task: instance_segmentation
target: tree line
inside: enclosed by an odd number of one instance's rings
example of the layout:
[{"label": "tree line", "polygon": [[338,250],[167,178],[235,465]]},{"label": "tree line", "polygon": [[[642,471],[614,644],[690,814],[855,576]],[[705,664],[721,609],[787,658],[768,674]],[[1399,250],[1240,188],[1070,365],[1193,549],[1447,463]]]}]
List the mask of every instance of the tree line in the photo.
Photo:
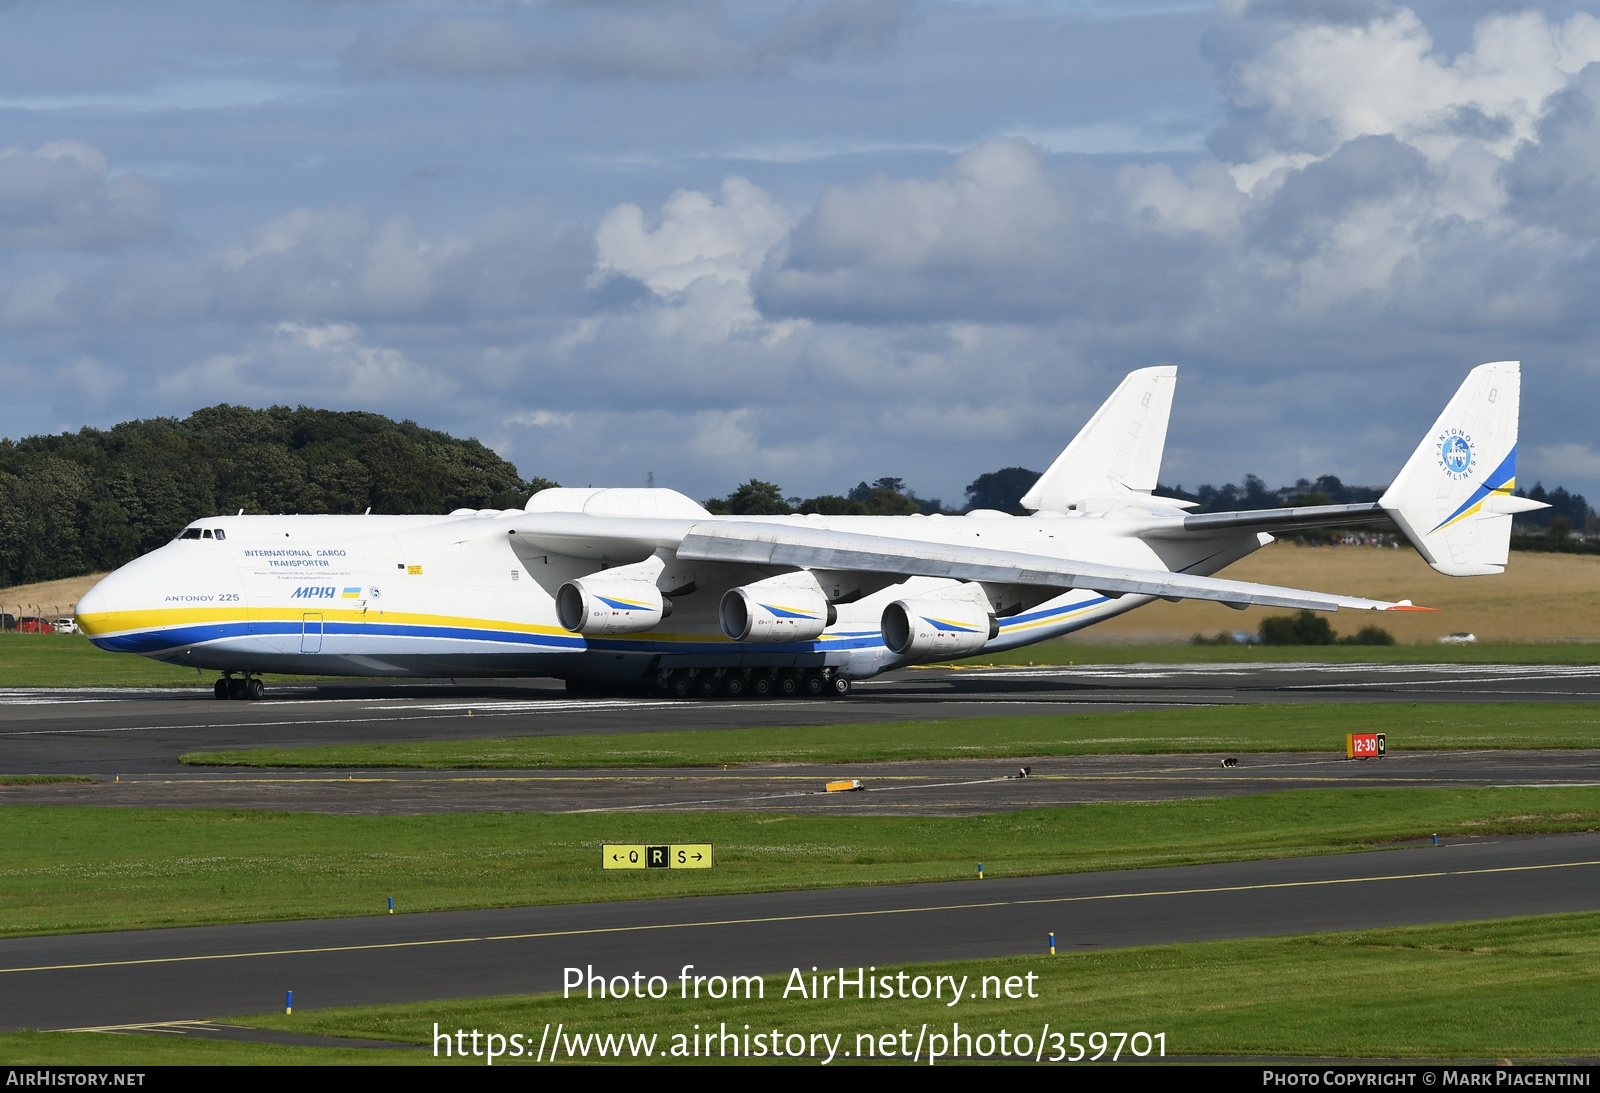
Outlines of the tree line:
[{"label": "tree line", "polygon": [[[1023,515],[1022,498],[1042,473],[1017,466],[982,474],[965,488],[966,504],[957,509],[946,509],[938,499],[923,500],[899,478],[883,477],[837,495],[821,495],[813,498],[785,497],[780,485],[752,478],[724,498],[711,498],[704,503],[713,514],[768,515],[819,513],[826,515],[888,515],[956,513],[982,508]],[[1378,502],[1387,487],[1348,485],[1335,475],[1299,479],[1293,485],[1272,489],[1254,474],[1244,476],[1243,484],[1203,485],[1191,493],[1180,486],[1157,486],[1154,494],[1196,503],[1189,511],[1199,513],[1304,506]],[[1515,493],[1550,504],[1551,508],[1519,517],[1519,523],[1545,530],[1565,519],[1567,529],[1600,532],[1596,515],[1583,496],[1560,487],[1547,492],[1540,482],[1530,491]]]},{"label": "tree line", "polygon": [[[164,543],[194,519],[224,513],[430,513],[459,508],[512,508],[554,481],[521,477],[517,468],[478,442],[374,414],[276,406],[260,410],[223,404],[196,411],[188,417],[134,420],[103,430],[0,440],[0,586],[44,581],[114,568]],[[1019,466],[981,474],[966,487],[963,505],[948,507],[938,498],[923,498],[900,477],[881,477],[834,494],[787,498],[778,484],[750,478],[725,497],[705,501],[708,510],[720,514],[928,515],[985,509],[1021,514],[1021,498],[1041,474]],[[1197,502],[1197,512],[1375,501],[1383,488],[1346,485],[1333,475],[1274,489],[1248,474],[1241,485],[1157,488],[1158,494]],[[1517,549],[1590,550],[1600,542],[1569,537],[1574,529],[1600,533],[1600,522],[1582,495],[1540,484],[1526,494],[1553,507],[1521,518]]]},{"label": "tree line", "polygon": [[442,512],[458,507],[520,507],[534,491],[554,483],[520,477],[517,468],[480,443],[374,414],[276,406],[262,410],[223,404],[198,411],[188,417],[137,420],[102,429],[0,441],[0,585],[28,583],[111,569],[165,543],[192,520],[221,513],[390,513]]}]

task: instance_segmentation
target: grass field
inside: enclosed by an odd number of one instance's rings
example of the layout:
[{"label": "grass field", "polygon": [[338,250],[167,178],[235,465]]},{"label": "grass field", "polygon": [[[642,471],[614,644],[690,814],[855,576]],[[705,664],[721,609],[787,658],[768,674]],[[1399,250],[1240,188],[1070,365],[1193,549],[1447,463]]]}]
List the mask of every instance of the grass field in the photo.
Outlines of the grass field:
[{"label": "grass field", "polygon": [[212,686],[214,676],[157,662],[142,656],[101,651],[80,635],[56,634],[0,633],[0,687],[59,687]]},{"label": "grass field", "polygon": [[[1092,805],[957,818],[735,814],[457,814],[410,816],[347,816],[214,810],[28,807],[20,789],[0,815],[7,852],[0,874],[0,936],[375,914],[390,895],[402,912],[962,879],[973,876],[979,860],[992,876],[1027,875],[1340,852],[1432,835],[1590,830],[1600,826],[1600,787],[1490,789],[1307,790],[1248,797]],[[714,842],[718,865],[707,871],[602,871],[599,859],[603,842]]]},{"label": "grass field", "polygon": [[968,1032],[1032,1032],[1036,1045],[1043,1024],[1065,1031],[1165,1031],[1168,1055],[1296,1055],[1487,1058],[1600,1054],[1600,1026],[1592,1004],[1600,985],[1600,913],[1474,923],[1064,954],[1031,957],[910,966],[912,974],[952,974],[975,991],[984,976],[1036,976],[1037,999],[971,999],[952,1007],[933,1001],[782,1000],[787,976],[767,977],[765,999],[750,1002],[579,1000],[546,995],[308,1014],[305,1023],[280,1015],[250,1020],[253,1025],[428,1043],[434,1020],[447,1028],[540,1032],[547,1021],[586,1031],[655,1031],[666,1045],[674,1033],[720,1027],[847,1034],[839,1049],[855,1052],[855,1034],[911,1031],[914,1044],[920,1024],[949,1033],[955,1020]]},{"label": "grass field", "polygon": [[[1489,577],[1449,578],[1430,569],[1414,551],[1353,547],[1298,547],[1290,543],[1275,543],[1226,568],[1219,577],[1395,601],[1405,599],[1440,610],[1436,613],[1396,613],[1338,612],[1328,616],[1335,630],[1347,634],[1372,623],[1390,630],[1401,643],[1436,646],[1438,637],[1463,630],[1490,644],[1556,641],[1600,642],[1600,557],[1513,552],[1505,573]],[[1156,602],[1082,632],[1081,640],[1091,644],[1185,642],[1195,633],[1256,631],[1263,617],[1286,613],[1280,608],[1251,608],[1240,612],[1206,601]]]},{"label": "grass field", "polygon": [[[1280,663],[1327,664],[1517,664],[1586,665],[1600,663],[1600,643],[1561,642],[1451,645],[1421,644],[1382,646],[1333,645],[1295,646],[1235,645],[1215,646],[1184,643],[1148,644],[1091,644],[1071,636],[999,653],[988,653],[955,663],[955,667],[1042,665],[1203,664]],[[1086,632],[1092,637],[1100,636],[1099,628]]]},{"label": "grass field", "polygon": [[[59,634],[0,633],[0,687],[188,687],[211,688],[220,673],[214,671],[202,672],[158,662],[143,656],[99,650],[81,635]],[[277,675],[271,678],[282,680],[318,680],[332,677]]]},{"label": "grass field", "polygon": [[[998,1054],[997,1033],[1025,1034],[1046,1060],[1077,1056],[1070,1033],[1161,1033],[1170,1056],[1315,1056],[1386,1059],[1547,1059],[1600,1056],[1600,1027],[1592,1002],[1600,993],[1600,913],[1336,933],[876,968],[875,976],[952,976],[975,995],[988,985],[991,997],[927,999],[783,998],[789,976],[766,976],[758,999],[681,999],[676,980],[663,1000],[562,998],[559,993],[322,1010],[231,1018],[234,1023],[317,1034],[430,1045],[430,1050],[395,1052],[221,1043],[171,1037],[54,1033],[0,1034],[0,1064],[316,1063],[370,1065],[485,1065],[485,1055],[436,1059],[431,1049],[435,1022],[445,1034],[472,1030],[522,1038],[520,1057],[501,1056],[499,1065],[530,1064],[545,1033],[561,1032],[563,1047],[583,1037],[589,1063],[634,1061],[632,1055],[600,1057],[592,1034],[651,1038],[652,1058],[705,1063],[705,1056],[682,1058],[696,1030],[736,1033],[766,1034],[766,1054],[726,1062],[772,1062],[770,1032],[796,1049],[832,1042],[835,1066],[856,1062],[869,1044],[879,1060],[888,1048],[909,1055],[923,1028],[945,1039],[927,1041],[948,1051],[956,1022],[974,1050]],[[1118,1051],[1117,1036],[1094,1040],[1080,1036],[1085,1056]],[[1018,976],[1021,999],[995,998],[994,985]]]},{"label": "grass field", "polygon": [[77,601],[107,573],[95,573],[71,578],[0,588],[0,610],[20,616],[31,615],[51,619],[73,614]]},{"label": "grass field", "polygon": [[1199,707],[1166,710],[749,729],[325,746],[186,754],[182,760],[189,764],[356,769],[411,768],[671,767],[768,762],[833,763],[923,759],[1012,758],[1076,755],[1302,751],[1343,752],[1345,733],[1386,731],[1392,751],[1600,747],[1600,704],[1459,704],[1326,704]]}]

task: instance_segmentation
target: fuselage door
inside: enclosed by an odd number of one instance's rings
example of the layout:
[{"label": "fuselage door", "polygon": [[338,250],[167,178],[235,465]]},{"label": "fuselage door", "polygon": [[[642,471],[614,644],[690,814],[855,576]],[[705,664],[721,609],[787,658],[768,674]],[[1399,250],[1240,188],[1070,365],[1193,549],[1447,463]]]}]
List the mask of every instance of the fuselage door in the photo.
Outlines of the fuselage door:
[{"label": "fuselage door", "polygon": [[303,613],[303,628],[300,649],[301,653],[320,653],[323,634],[323,613]]}]

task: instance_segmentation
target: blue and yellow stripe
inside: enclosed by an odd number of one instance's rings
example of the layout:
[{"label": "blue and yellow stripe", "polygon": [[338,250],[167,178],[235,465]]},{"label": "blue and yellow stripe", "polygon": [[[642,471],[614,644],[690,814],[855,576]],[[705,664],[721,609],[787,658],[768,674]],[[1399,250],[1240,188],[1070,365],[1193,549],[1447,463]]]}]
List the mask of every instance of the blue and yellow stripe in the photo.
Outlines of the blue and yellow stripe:
[{"label": "blue and yellow stripe", "polygon": [[1461,506],[1427,533],[1431,535],[1451,526],[1481,511],[1483,503],[1492,496],[1509,496],[1515,487],[1516,445],[1513,445],[1509,453],[1475,490]]}]

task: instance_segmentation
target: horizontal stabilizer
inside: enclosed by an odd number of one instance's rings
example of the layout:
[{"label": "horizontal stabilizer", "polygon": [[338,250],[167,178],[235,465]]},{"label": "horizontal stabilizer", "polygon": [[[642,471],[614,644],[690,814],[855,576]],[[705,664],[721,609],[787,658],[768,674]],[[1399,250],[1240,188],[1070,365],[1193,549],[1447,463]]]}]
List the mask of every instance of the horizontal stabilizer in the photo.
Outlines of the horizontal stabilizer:
[{"label": "horizontal stabilizer", "polygon": [[1175,538],[1241,530],[1275,532],[1290,531],[1329,526],[1343,527],[1385,522],[1389,516],[1378,503],[1359,503],[1344,505],[1308,506],[1195,514],[1163,521],[1141,535],[1151,538]]}]

